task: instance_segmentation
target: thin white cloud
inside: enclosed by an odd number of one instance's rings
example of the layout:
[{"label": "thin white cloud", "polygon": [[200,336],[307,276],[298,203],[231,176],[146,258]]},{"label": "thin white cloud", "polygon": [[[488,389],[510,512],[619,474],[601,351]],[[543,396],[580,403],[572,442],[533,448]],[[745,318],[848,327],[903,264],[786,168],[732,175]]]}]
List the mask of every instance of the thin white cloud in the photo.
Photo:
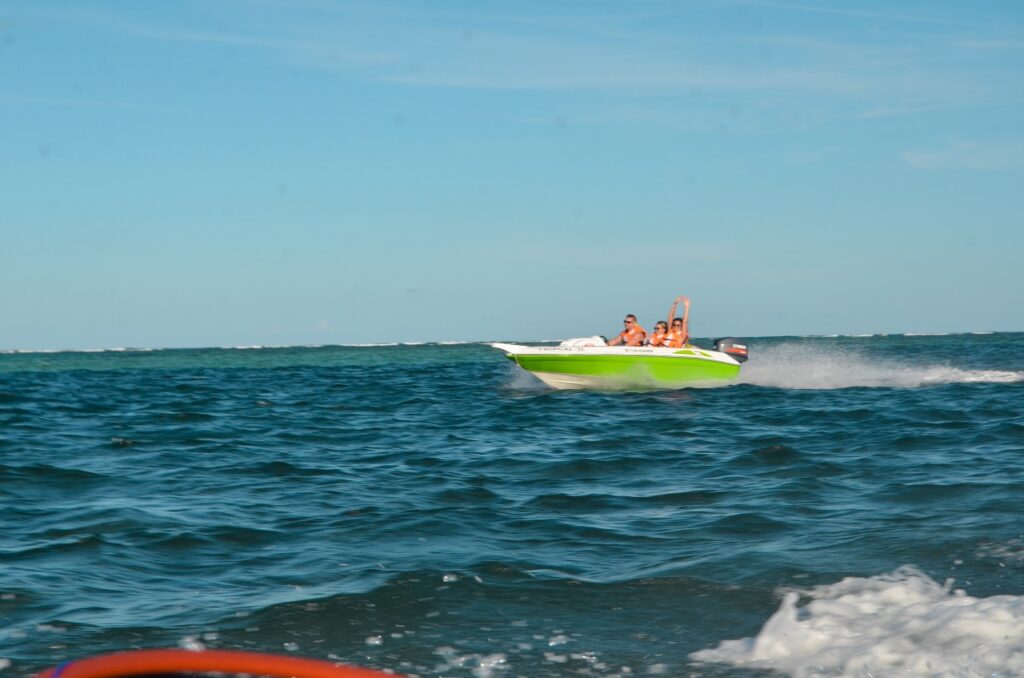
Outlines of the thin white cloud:
[{"label": "thin white cloud", "polygon": [[116,101],[69,97],[42,96],[7,94],[0,94],[0,104],[35,105],[74,108],[126,108],[128,104]]},{"label": "thin white cloud", "polygon": [[132,25],[125,25],[123,32],[138,37],[196,44],[215,44],[258,48],[305,56],[315,59],[364,64],[382,64],[393,63],[399,60],[399,54],[383,52],[355,51],[341,49],[341,43],[329,40],[303,39],[291,39],[273,36],[249,35],[238,33],[161,29]]},{"label": "thin white cloud", "polygon": [[945,109],[949,107],[950,102],[930,101],[895,101],[874,105],[860,113],[858,117],[862,119],[879,119],[903,116]]},{"label": "thin white cloud", "polygon": [[[214,29],[146,24],[139,14],[78,7],[62,11],[39,9],[54,17],[137,38],[200,45],[222,45],[263,50],[286,62],[306,68],[336,70],[356,79],[420,87],[521,91],[585,91],[738,95],[749,94],[802,107],[815,103],[839,103],[861,118],[881,118],[952,106],[981,103],[1015,95],[949,67],[948,42],[919,42],[908,47],[774,34],[764,31],[734,34],[728,45],[693,34],[681,37],[648,20],[622,23],[620,15],[598,14],[527,17],[473,13],[464,16],[375,5],[317,5],[319,22],[304,13],[301,19],[279,20],[291,4],[250,4],[248,13],[235,10]],[[867,11],[835,9],[783,2],[744,0],[739,3],[772,8],[916,20],[921,18]]]},{"label": "thin white cloud", "polygon": [[900,153],[900,157],[907,163],[916,168],[927,170],[961,170],[984,171],[1019,170],[1024,169],[1024,142],[1008,142],[1002,143],[955,140],[948,143],[945,148],[926,150],[907,150]]},{"label": "thin white cloud", "polygon": [[[825,6],[785,2],[773,0],[723,0],[722,4],[751,6],[792,11],[835,15],[847,17],[898,22],[952,26],[963,26],[968,25],[961,21],[932,16],[915,15],[893,12],[857,9],[835,5]],[[986,28],[995,28],[990,25]]]},{"label": "thin white cloud", "polygon": [[969,37],[971,38],[958,38],[952,41],[952,45],[958,49],[978,51],[979,52],[1014,52],[1012,51],[1024,52],[1024,39],[1019,38],[1015,39],[983,38]]}]

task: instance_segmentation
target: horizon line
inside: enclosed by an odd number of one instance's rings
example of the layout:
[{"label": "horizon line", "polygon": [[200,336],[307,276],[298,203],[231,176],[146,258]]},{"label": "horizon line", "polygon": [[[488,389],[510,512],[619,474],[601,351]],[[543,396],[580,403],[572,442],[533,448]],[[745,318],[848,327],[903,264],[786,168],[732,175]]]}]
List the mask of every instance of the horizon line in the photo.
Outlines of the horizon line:
[{"label": "horizon line", "polygon": [[[68,347],[60,348],[0,348],[0,355],[72,353],[117,353],[192,350],[260,350],[342,348],[378,348],[426,346],[489,345],[495,343],[557,343],[573,337],[560,338],[519,339],[391,341],[322,343],[268,344],[165,346]],[[819,333],[752,335],[720,335],[748,339],[799,338],[803,339],[826,338],[867,338],[901,336],[906,337],[933,337],[942,336],[1010,334],[1024,333],[1024,330],[964,330],[943,332],[935,331],[922,332],[906,331],[862,333]],[[711,336],[694,338],[698,340],[713,340]]]}]

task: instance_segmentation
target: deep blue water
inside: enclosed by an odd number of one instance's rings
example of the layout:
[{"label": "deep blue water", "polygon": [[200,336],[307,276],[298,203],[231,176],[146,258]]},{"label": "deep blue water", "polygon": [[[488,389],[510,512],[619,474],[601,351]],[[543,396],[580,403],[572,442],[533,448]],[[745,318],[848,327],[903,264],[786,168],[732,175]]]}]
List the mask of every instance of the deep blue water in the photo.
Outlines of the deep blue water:
[{"label": "deep blue water", "polygon": [[0,354],[0,661],[0,675],[25,675],[68,658],[127,648],[191,644],[292,653],[429,676],[699,675],[764,677],[766,670],[696,662],[689,655],[729,639],[754,638],[779,607],[782,590],[883,575],[908,564],[940,583],[951,576],[971,597],[1024,596],[1024,334],[754,339],[742,383],[722,388],[655,392],[550,391],[485,345],[224,349]]}]

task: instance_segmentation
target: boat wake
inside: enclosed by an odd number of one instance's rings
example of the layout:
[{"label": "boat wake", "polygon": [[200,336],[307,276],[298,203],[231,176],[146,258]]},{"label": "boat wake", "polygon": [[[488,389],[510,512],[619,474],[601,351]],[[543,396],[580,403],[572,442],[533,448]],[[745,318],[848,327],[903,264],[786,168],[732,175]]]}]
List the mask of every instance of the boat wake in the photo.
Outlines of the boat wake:
[{"label": "boat wake", "polygon": [[757,348],[753,359],[743,367],[740,377],[740,382],[754,385],[792,389],[833,389],[859,387],[911,388],[952,383],[1008,383],[1024,381],[1024,372],[1001,370],[974,370],[942,365],[908,365],[889,360],[877,360],[863,353],[845,349],[837,351],[791,343]]},{"label": "boat wake", "polygon": [[[754,638],[724,641],[716,648],[701,650],[689,656],[695,661],[728,664],[750,668],[767,668],[805,678],[848,676],[948,676],[967,677],[1024,675],[1024,596],[1002,595],[977,599],[952,588],[952,580],[942,586],[912,566],[905,566],[890,574],[867,578],[847,578],[835,584],[785,592],[781,606]],[[810,599],[805,606],[797,602]]]}]

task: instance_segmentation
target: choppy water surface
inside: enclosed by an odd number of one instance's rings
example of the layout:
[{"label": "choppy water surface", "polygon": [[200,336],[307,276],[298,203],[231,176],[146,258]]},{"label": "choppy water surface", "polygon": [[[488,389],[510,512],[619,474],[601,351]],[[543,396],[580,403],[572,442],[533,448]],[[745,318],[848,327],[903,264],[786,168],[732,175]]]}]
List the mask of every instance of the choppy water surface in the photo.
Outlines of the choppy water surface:
[{"label": "choppy water surface", "polygon": [[551,391],[483,345],[0,353],[0,675],[24,675],[67,658],[131,647],[200,645],[294,653],[426,676],[770,676],[1024,675],[1024,334],[754,339],[742,383],[719,389],[620,393]]}]

